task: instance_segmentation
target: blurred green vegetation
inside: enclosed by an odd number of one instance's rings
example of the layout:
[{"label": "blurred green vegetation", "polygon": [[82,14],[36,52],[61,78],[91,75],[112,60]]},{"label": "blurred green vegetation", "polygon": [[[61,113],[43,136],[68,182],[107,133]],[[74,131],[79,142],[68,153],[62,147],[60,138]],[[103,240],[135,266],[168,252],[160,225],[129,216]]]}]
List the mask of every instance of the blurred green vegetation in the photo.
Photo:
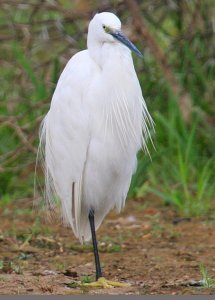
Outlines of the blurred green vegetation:
[{"label": "blurred green vegetation", "polygon": [[156,124],[153,139],[156,149],[149,143],[151,157],[139,152],[139,164],[130,189],[130,196],[145,197],[149,192],[154,194],[167,204],[171,204],[185,215],[196,215],[207,214],[214,205],[215,183],[215,112],[214,97],[215,93],[214,76],[214,41],[213,12],[215,8],[215,1],[179,0],[160,1],[156,0],[137,1],[140,13],[147,30],[163,53],[179,88],[177,93],[165,75],[165,69],[160,68],[161,64],[154,55],[150,45],[136,29],[133,22],[134,16],[126,1],[69,1],[65,0],[53,1],[0,1],[1,7],[0,15],[1,39],[0,55],[1,60],[0,119],[0,206],[6,205],[13,200],[33,197],[35,160],[38,141],[38,128],[42,118],[48,110],[52,94],[60,74],[69,58],[78,51],[85,48],[88,22],[95,12],[104,10],[114,12],[121,18],[125,31],[144,54],[143,61],[134,56],[135,65],[146,102]]}]

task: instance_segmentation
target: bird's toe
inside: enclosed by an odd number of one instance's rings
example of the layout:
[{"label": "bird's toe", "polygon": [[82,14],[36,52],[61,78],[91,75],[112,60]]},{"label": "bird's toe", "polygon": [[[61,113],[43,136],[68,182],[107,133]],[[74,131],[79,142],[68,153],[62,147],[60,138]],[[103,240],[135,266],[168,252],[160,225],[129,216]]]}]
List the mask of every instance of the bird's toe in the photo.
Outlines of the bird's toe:
[{"label": "bird's toe", "polygon": [[117,287],[121,287],[125,288],[130,286],[130,284],[118,282],[113,281],[109,280],[105,279],[107,278],[101,277],[95,282],[87,283],[82,283],[81,285],[82,287],[99,288],[108,288]]}]

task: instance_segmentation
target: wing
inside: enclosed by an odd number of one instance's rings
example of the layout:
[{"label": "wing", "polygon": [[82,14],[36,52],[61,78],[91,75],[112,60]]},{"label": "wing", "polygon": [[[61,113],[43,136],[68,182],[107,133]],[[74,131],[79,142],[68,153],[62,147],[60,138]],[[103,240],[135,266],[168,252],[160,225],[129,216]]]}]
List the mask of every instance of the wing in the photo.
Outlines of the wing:
[{"label": "wing", "polygon": [[42,124],[40,132],[40,152],[42,153],[45,177],[45,198],[50,208],[53,208],[56,197],[60,199],[62,210],[62,214],[64,222],[72,227],[74,233],[80,240],[83,238],[79,236],[81,206],[82,184],[82,175],[84,171],[85,164],[90,135],[89,136],[88,115],[86,104],[86,99],[85,95],[95,72],[93,65],[88,55],[87,49],[78,53],[69,61],[61,75],[53,96],[50,109]]}]

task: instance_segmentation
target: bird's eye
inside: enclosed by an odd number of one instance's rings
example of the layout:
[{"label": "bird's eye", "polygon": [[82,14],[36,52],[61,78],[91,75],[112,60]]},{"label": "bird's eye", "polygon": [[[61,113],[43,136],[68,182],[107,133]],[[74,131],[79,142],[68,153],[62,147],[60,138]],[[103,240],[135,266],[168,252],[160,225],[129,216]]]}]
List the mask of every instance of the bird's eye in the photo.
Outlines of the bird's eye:
[{"label": "bird's eye", "polygon": [[106,25],[102,25],[103,29],[104,29],[105,33],[110,33],[110,28],[107,26]]}]

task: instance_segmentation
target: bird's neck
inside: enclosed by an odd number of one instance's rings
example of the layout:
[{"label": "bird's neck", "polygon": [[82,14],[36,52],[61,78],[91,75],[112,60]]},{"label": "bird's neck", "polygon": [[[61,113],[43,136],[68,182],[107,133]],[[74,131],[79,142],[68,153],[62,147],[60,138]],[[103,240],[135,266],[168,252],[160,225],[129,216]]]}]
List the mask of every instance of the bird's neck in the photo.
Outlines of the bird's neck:
[{"label": "bird's neck", "polygon": [[118,43],[104,43],[92,41],[89,38],[87,44],[89,53],[91,57],[100,68],[103,69],[103,68],[108,62],[112,62],[114,65],[114,61],[122,61],[122,64],[125,57],[131,58],[130,50],[129,50],[124,46]]},{"label": "bird's neck", "polygon": [[96,42],[98,43],[96,43],[92,41],[88,38],[87,45],[90,56],[99,67],[102,68],[102,43]]}]

